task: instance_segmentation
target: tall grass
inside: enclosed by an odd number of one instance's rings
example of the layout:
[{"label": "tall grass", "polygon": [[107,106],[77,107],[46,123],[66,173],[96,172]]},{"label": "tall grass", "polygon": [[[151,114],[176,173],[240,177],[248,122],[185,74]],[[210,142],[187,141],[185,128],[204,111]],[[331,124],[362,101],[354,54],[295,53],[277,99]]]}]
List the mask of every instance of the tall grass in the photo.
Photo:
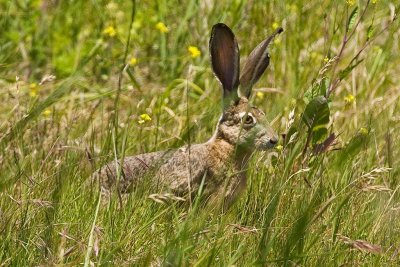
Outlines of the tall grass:
[{"label": "tall grass", "polygon": [[[224,266],[269,265],[338,266],[344,265],[393,266],[400,264],[400,178],[399,157],[400,33],[398,20],[393,20],[400,5],[394,1],[281,1],[135,1],[112,1],[0,1],[0,95],[2,102],[0,106],[0,264],[6,266],[59,265],[143,265]],[[99,200],[98,188],[87,181],[94,169],[114,158],[205,141],[211,136],[219,116],[221,91],[210,69],[208,47],[210,29],[216,22],[225,22],[236,32],[243,58],[249,54],[253,47],[280,25],[286,30],[271,46],[271,67],[256,86],[253,102],[265,110],[275,129],[287,137],[276,150],[255,154],[249,166],[249,183],[246,191],[229,211],[222,213],[198,201],[189,208],[173,200],[160,203],[149,197],[153,193],[145,183],[133,193],[121,200],[114,194],[109,201]],[[334,146],[313,147],[313,136],[302,118],[315,88],[333,88],[328,103],[330,114],[323,141],[331,133],[335,134]],[[189,46],[196,46],[202,54],[194,57],[188,51]],[[139,122],[142,114],[148,114],[151,119]],[[56,79],[42,78],[54,74]],[[350,62],[361,51],[355,62]],[[352,38],[345,39],[354,30]],[[155,26],[161,22],[165,28]]]}]

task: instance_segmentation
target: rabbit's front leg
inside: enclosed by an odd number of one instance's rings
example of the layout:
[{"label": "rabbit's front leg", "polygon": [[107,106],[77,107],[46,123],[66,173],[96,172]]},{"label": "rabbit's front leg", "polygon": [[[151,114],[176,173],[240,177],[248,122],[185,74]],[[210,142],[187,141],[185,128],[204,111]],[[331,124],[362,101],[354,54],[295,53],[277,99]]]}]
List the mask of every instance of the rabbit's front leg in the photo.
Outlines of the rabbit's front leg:
[{"label": "rabbit's front leg", "polygon": [[212,195],[210,200],[211,206],[219,207],[221,203],[224,211],[229,210],[229,208],[234,202],[240,194],[246,188],[247,178],[245,173],[238,172],[228,177],[226,181],[222,183],[216,193],[216,194]]},{"label": "rabbit's front leg", "polygon": [[247,178],[245,173],[241,172],[240,172],[229,178],[231,179],[226,188],[225,194],[224,197],[224,209],[225,209],[229,208],[243,191],[245,190],[247,182]]}]

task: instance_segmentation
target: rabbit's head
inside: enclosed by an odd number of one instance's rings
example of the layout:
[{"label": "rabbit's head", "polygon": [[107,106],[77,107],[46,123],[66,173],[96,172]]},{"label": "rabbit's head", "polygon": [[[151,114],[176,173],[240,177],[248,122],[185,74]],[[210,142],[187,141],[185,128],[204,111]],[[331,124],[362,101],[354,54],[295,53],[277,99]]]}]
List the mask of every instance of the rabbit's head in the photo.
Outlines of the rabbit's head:
[{"label": "rabbit's head", "polygon": [[242,149],[247,150],[261,149],[262,150],[274,147],[278,141],[278,136],[272,128],[266,118],[265,113],[256,107],[250,105],[249,99],[253,86],[261,76],[269,64],[269,55],[267,49],[268,46],[275,36],[283,31],[281,28],[272,35],[263,41],[252,51],[243,67],[242,73],[239,78],[240,63],[238,45],[235,36],[229,27],[224,24],[220,23],[213,26],[212,32],[209,45],[213,70],[216,76],[221,83],[223,88],[223,101],[224,111],[217,127],[216,138],[220,138]]}]

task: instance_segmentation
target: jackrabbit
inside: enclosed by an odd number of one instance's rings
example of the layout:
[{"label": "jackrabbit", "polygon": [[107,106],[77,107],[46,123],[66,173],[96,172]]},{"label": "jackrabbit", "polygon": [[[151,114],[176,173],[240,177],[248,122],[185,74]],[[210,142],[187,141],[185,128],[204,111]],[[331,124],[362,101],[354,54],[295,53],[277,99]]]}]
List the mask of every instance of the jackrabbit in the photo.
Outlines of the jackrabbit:
[{"label": "jackrabbit", "polygon": [[102,190],[109,191],[113,186],[117,187],[120,193],[130,192],[134,187],[141,183],[140,178],[146,175],[152,176],[151,181],[159,186],[158,191],[167,192],[189,199],[195,195],[203,183],[203,193],[208,196],[217,197],[222,197],[225,205],[229,205],[246,186],[246,165],[251,155],[254,150],[263,150],[274,147],[278,141],[278,137],[267,121],[263,112],[256,107],[250,105],[248,100],[253,86],[263,73],[269,64],[270,58],[266,49],[275,36],[283,31],[281,28],[269,37],[261,42],[249,55],[239,78],[239,48],[234,34],[229,27],[221,23],[213,26],[209,45],[213,72],[222,84],[223,92],[223,113],[217,125],[214,135],[205,143],[187,146],[174,150],[161,151],[126,157],[123,163],[119,161],[113,161],[102,167],[94,173],[95,178],[99,179]]}]

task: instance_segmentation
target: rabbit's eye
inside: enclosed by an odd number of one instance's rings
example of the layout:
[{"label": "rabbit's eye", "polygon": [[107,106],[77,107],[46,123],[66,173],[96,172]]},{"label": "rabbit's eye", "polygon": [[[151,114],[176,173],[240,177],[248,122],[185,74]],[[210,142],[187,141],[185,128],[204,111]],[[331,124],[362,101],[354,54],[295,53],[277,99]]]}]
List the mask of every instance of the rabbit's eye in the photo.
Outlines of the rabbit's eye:
[{"label": "rabbit's eye", "polygon": [[244,123],[247,124],[253,124],[254,123],[254,119],[249,115],[248,115],[245,120]]},{"label": "rabbit's eye", "polygon": [[256,120],[252,114],[251,113],[247,113],[247,115],[243,112],[241,115],[242,121],[245,126],[250,127],[254,126],[256,124]]},{"label": "rabbit's eye", "polygon": [[241,112],[240,115],[242,122],[245,127],[251,127],[255,125],[257,121],[256,120],[252,113]]}]

